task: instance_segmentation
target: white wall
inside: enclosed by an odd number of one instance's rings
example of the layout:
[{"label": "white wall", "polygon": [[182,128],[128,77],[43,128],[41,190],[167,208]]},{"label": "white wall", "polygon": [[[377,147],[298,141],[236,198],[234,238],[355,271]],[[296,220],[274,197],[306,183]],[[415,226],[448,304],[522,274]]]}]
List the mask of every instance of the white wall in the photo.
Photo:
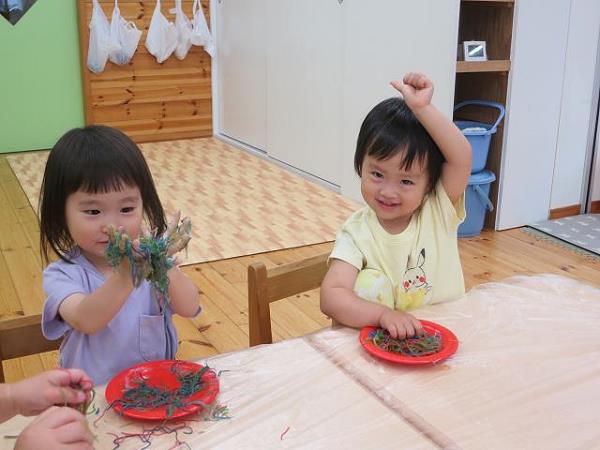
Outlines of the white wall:
[{"label": "white wall", "polygon": [[[582,200],[582,180],[584,173],[587,142],[590,123],[590,112],[595,105],[591,105],[594,99],[593,93],[595,69],[600,29],[600,0],[571,0],[571,5],[562,94],[555,163],[552,187],[550,209],[553,209],[580,204]],[[549,92],[548,96],[561,94],[559,89],[555,92]],[[596,183],[596,187],[600,197],[600,183]]]},{"label": "white wall", "polygon": [[408,71],[420,71],[431,77],[435,85],[433,103],[451,119],[453,108],[459,9],[459,1],[419,0],[415,1],[381,0],[345,1],[344,40],[344,62],[346,66],[342,97],[342,170],[341,193],[346,196],[361,201],[359,180],[354,171],[353,162],[357,136],[362,122],[367,114],[380,100],[399,94],[388,84],[391,80],[400,78]]}]

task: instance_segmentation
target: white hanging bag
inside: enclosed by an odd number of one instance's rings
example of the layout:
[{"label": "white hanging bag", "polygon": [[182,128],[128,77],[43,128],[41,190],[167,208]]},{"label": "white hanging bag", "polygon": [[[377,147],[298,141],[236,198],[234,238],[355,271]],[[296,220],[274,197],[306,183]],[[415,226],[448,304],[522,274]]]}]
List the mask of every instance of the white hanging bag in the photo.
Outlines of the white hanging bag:
[{"label": "white hanging bag", "polygon": [[177,46],[175,49],[175,54],[178,59],[183,60],[186,56],[191,46],[192,25],[190,21],[183,11],[182,6],[182,0],[175,0],[176,7],[169,12],[176,14],[175,15],[175,25],[178,35],[178,41]]},{"label": "white hanging bag", "polygon": [[119,43],[121,48],[118,50],[111,52],[109,56],[111,62],[121,65],[126,64],[130,61],[137,48],[142,33],[133,22],[128,22],[121,16],[117,0],[115,0],[110,29],[111,37]]},{"label": "white hanging bag", "polygon": [[168,21],[166,17],[161,12],[161,5],[160,0],[157,0],[156,6],[150,23],[145,43],[146,48],[156,59],[158,63],[164,62],[173,52],[177,45],[177,31],[174,24]]},{"label": "white hanging bag", "polygon": [[216,50],[215,45],[208,27],[206,19],[201,5],[200,0],[194,0],[193,9],[192,35],[191,38],[192,44],[199,46],[203,46],[205,51],[213,58]]},{"label": "white hanging bag", "polygon": [[111,52],[120,50],[120,43],[111,37],[110,25],[104,13],[97,0],[93,0],[93,7],[91,19],[89,25],[90,34],[89,39],[87,66],[89,70],[95,73],[101,73],[104,69],[107,61]]}]

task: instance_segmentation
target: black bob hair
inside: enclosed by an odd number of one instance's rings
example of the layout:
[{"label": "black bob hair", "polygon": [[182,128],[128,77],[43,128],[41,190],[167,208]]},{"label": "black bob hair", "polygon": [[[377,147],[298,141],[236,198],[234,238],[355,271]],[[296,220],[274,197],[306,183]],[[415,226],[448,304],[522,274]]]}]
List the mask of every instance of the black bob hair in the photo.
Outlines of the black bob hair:
[{"label": "black bob hair", "polygon": [[69,131],[61,137],[52,149],[47,160],[40,193],[39,211],[40,219],[40,249],[45,263],[49,263],[49,253],[51,249],[63,260],[69,262],[68,256],[73,250],[75,245],[69,233],[65,213],[65,207],[68,196],[79,190],[91,193],[103,193],[122,189],[124,185],[138,187],[142,198],[144,213],[151,228],[162,234],[166,228],[165,215],[149,169],[144,157],[137,145],[121,131],[107,126],[95,125],[82,128],[76,128]]},{"label": "black bob hair", "polygon": [[362,165],[366,154],[378,160],[383,160],[391,158],[401,151],[406,151],[401,166],[405,169],[410,168],[415,160],[424,165],[429,174],[429,192],[433,189],[439,180],[445,158],[431,137],[402,99],[398,97],[392,97],[379,103],[368,113],[361,126],[358,137],[354,160],[355,172],[362,177]]}]

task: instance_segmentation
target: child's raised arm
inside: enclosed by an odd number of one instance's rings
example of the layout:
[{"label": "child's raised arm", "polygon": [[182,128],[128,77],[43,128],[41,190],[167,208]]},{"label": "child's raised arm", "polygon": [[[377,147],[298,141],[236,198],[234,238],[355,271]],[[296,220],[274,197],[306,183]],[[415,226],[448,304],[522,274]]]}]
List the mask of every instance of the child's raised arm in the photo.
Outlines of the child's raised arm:
[{"label": "child's raised arm", "polygon": [[125,270],[119,270],[108,275],[105,283],[90,294],[74,293],[63,300],[58,311],[62,319],[76,330],[86,334],[93,334],[105,328],[120,310],[133,290],[134,286],[130,274]]},{"label": "child's raised arm", "polygon": [[177,267],[174,267],[168,271],[169,283],[169,297],[172,311],[184,317],[192,317],[198,314],[200,310],[199,301],[199,292],[197,288],[189,278]]},{"label": "child's raised arm", "polygon": [[392,86],[400,92],[407,104],[435,142],[446,159],[442,169],[441,180],[449,199],[454,203],[463,193],[467,185],[471,170],[472,153],[470,144],[458,128],[436,108],[430,103],[433,95],[433,84],[427,77],[419,73],[409,73],[401,80],[391,81]]}]

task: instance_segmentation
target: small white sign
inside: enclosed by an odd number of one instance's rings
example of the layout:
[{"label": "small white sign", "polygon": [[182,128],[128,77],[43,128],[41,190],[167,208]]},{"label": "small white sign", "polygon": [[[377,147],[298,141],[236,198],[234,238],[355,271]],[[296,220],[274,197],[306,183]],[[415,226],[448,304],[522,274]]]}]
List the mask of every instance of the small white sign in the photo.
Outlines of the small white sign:
[{"label": "small white sign", "polygon": [[487,61],[486,41],[463,41],[463,52],[465,61]]}]

